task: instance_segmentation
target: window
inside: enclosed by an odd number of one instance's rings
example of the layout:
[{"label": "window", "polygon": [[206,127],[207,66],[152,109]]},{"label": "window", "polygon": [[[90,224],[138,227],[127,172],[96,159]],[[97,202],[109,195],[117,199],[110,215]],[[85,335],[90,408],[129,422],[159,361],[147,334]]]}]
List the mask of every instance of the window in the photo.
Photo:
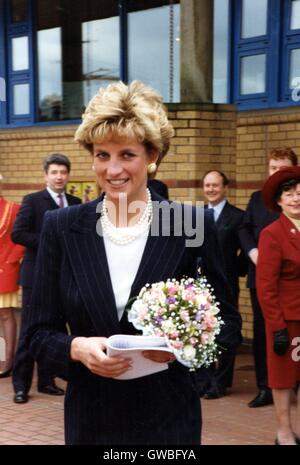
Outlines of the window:
[{"label": "window", "polygon": [[38,0],[37,5],[37,51],[38,73],[37,77],[38,95],[38,121],[71,120],[79,118],[91,97],[96,93],[100,86],[104,86],[111,82],[120,80],[119,56],[120,52],[119,21],[118,0],[113,0],[102,2],[95,0],[56,0],[51,2],[51,8],[49,8],[49,0]]},{"label": "window", "polygon": [[247,39],[261,36],[265,36],[267,33],[267,12],[268,0],[242,0],[241,19],[241,39]]},{"label": "window", "polygon": [[178,1],[170,5],[168,1],[145,1],[137,2],[133,0],[128,1],[128,72],[129,80],[138,79],[150,85],[160,91],[165,101],[170,102],[177,102],[180,100],[179,75],[180,71],[179,67],[180,59],[180,6]]},{"label": "window", "polygon": [[235,19],[234,25],[233,85],[231,91],[231,101],[241,109],[262,108],[298,105],[300,99],[297,95],[297,90],[300,85],[300,0],[238,0],[231,4],[234,6],[232,12]]},{"label": "window", "polygon": [[[0,0],[0,84],[5,80],[8,99],[0,98],[0,122],[1,126],[72,121],[79,119],[87,103],[100,87],[121,80],[128,81],[139,79],[157,89],[162,95],[165,101],[179,101],[180,91],[180,0],[63,0]],[[0,96],[3,94],[1,85]]]}]

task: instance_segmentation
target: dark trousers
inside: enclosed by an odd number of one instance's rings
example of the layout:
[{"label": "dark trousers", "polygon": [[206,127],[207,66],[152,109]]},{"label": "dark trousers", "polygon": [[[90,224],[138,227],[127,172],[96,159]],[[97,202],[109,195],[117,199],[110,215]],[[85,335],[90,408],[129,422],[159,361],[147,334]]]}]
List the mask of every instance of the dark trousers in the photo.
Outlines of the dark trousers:
[{"label": "dark trousers", "polygon": [[[32,288],[23,287],[22,308],[21,326],[17,349],[14,361],[13,372],[13,384],[15,392],[22,390],[22,391],[29,392],[32,383],[34,366],[34,360],[27,347],[26,330],[26,312],[28,312],[28,308],[30,303]],[[39,387],[53,384],[53,376],[48,373],[46,369],[38,365],[38,385]]]},{"label": "dark trousers", "polygon": [[[211,388],[224,390],[224,389],[232,387],[233,382],[235,358],[237,350],[237,346],[234,347],[224,348],[218,358],[218,362],[208,368],[201,368],[196,371],[196,382],[198,391],[200,395],[206,392]],[[231,290],[233,298],[232,302],[236,309],[238,309],[239,290],[237,282],[235,286],[231,286]]]},{"label": "dark trousers", "polygon": [[266,352],[266,342],[265,327],[265,323],[261,308],[259,304],[257,296],[256,289],[252,288],[250,290],[250,294],[253,313],[253,350],[255,366],[256,380],[257,386],[259,390],[268,389],[267,369]]},{"label": "dark trousers", "polygon": [[237,347],[222,350],[222,354],[219,355],[217,364],[213,365],[208,368],[201,368],[196,371],[196,381],[197,389],[200,395],[204,394],[206,392],[211,388],[216,389],[220,389],[222,390],[232,386],[233,380],[234,370],[234,366]]},{"label": "dark trousers", "polygon": [[214,380],[217,387],[224,388],[231,387],[233,382],[234,366],[237,347],[229,348],[224,350],[218,359],[216,370],[214,376]]}]

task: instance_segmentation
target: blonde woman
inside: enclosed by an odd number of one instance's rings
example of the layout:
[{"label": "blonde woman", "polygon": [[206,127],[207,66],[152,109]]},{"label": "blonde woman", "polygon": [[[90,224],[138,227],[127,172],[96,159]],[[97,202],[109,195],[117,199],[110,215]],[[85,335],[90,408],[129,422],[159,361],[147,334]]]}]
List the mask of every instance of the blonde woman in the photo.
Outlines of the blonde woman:
[{"label": "blonde woman", "polygon": [[[92,166],[103,194],[101,198],[78,207],[72,207],[65,212],[48,212],[45,220],[37,264],[38,273],[34,288],[29,327],[31,351],[37,359],[46,364],[53,373],[68,380],[65,405],[65,432],[67,444],[199,444],[201,440],[201,418],[200,403],[195,386],[188,370],[177,362],[170,364],[168,369],[152,375],[124,381],[115,378],[131,369],[131,358],[109,357],[106,352],[107,337],[119,333],[133,334],[137,332],[128,321],[125,308],[145,284],[168,279],[196,275],[199,262],[214,286],[219,299],[226,296],[226,286],[216,258],[217,248],[213,229],[206,233],[207,240],[202,247],[187,247],[185,233],[176,236],[171,227],[169,235],[162,235],[164,219],[155,212],[154,204],[165,200],[147,188],[147,178],[154,175],[160,162],[168,151],[173,131],[161,98],[153,89],[135,81],[128,86],[120,82],[101,89],[88,105],[75,136],[76,140],[90,152]],[[143,354],[158,363],[172,362],[175,358],[164,352],[156,351]],[[239,330],[239,322],[233,319],[227,323],[232,330],[230,340]],[[159,225],[156,235],[152,234],[151,226],[157,220]],[[66,322],[70,329],[70,336],[63,333]],[[132,208],[134,203],[140,206],[136,209]]]}]

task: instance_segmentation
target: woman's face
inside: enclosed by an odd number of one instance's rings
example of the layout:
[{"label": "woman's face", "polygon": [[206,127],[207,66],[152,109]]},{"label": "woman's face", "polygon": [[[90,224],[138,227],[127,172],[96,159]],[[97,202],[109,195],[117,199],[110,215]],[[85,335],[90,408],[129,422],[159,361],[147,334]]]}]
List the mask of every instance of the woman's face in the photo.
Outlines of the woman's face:
[{"label": "woman's face", "polygon": [[300,219],[300,183],[290,189],[289,190],[282,193],[280,199],[277,203],[281,207],[283,212],[292,218],[299,219]]},{"label": "woman's face", "polygon": [[93,159],[95,172],[101,189],[106,193],[108,199],[112,201],[119,201],[119,194],[127,194],[128,201],[141,200],[145,201],[147,180],[147,168],[149,163],[157,161],[158,155],[156,152],[149,154],[143,145],[135,140],[130,140],[126,141],[117,139],[111,139],[107,141],[93,144]]}]

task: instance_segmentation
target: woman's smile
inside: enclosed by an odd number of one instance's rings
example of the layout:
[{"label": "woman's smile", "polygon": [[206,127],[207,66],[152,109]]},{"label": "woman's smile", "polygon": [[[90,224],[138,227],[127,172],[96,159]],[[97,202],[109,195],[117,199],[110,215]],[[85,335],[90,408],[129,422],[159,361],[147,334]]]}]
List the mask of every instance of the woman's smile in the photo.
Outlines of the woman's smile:
[{"label": "woman's smile", "polygon": [[127,195],[129,201],[141,200],[146,201],[147,169],[149,164],[157,159],[158,153],[147,151],[144,145],[136,140],[109,139],[109,140],[93,144],[93,160],[95,172],[101,189],[106,193],[108,199],[116,203],[119,199],[119,194],[123,193]]}]

